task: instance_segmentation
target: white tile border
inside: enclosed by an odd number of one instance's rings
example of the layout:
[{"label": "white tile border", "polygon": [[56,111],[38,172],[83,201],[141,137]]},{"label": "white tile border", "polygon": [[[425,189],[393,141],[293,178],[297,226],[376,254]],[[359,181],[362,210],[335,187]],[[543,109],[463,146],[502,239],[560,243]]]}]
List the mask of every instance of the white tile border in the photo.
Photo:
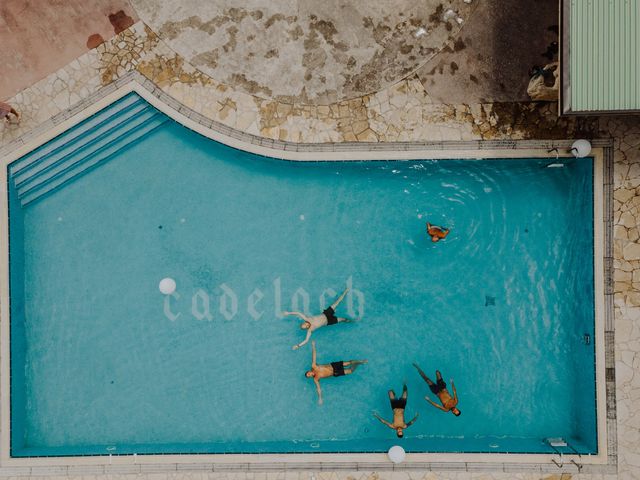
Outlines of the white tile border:
[{"label": "white tile border", "polygon": [[603,467],[608,464],[605,365],[604,228],[606,220],[603,204],[604,162],[603,147],[594,147],[594,266],[596,353],[596,386],[598,445],[598,455],[564,455],[565,465],[561,470],[552,461],[558,455],[540,454],[466,453],[414,453],[401,465],[393,466],[383,453],[357,454],[268,454],[137,455],[10,458],[10,440],[10,347],[9,310],[7,165],[131,92],[135,92],[159,110],[186,127],[206,137],[232,147],[259,155],[287,160],[312,161],[442,159],[480,159],[525,157],[556,158],[547,150],[553,146],[566,149],[572,141],[505,141],[445,142],[366,144],[291,144],[265,139],[229,129],[208,119],[209,127],[197,122],[190,110],[179,104],[177,110],[159,98],[140,82],[140,77],[134,74],[112,84],[98,95],[91,97],[94,101],[81,110],[76,106],[59,118],[46,122],[42,131],[36,129],[11,144],[0,162],[0,208],[2,212],[0,220],[0,353],[0,476],[5,468],[28,468],[33,475],[40,468],[52,467],[51,475],[58,470],[86,466],[102,467],[106,474],[119,467],[130,473],[142,472],[142,466],[167,472],[177,470],[180,465],[213,465],[213,470],[242,471],[281,469],[378,470],[438,469],[475,470],[492,467],[498,471],[517,469],[530,470],[524,465],[535,465],[537,469],[559,472],[576,471],[576,467],[566,462],[574,460],[584,466]]}]

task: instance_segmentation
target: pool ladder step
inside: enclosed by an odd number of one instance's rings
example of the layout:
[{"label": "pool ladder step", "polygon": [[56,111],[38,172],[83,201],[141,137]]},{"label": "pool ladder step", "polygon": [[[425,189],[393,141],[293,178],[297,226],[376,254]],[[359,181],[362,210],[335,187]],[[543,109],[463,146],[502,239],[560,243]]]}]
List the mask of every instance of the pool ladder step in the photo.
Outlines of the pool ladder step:
[{"label": "pool ladder step", "polygon": [[16,172],[28,170],[37,161],[45,158],[50,155],[54,155],[67,146],[70,146],[83,139],[89,140],[93,137],[84,135],[91,133],[92,129],[97,128],[112,121],[114,115],[126,113],[130,109],[145,105],[143,101],[140,97],[134,95],[130,95],[121,99],[92,116],[40,147],[11,164],[12,174],[16,175]]},{"label": "pool ladder step", "polygon": [[[559,468],[561,469],[565,466],[564,453],[561,449],[568,449],[572,455],[576,455],[580,459],[582,458],[581,454],[571,445],[567,441],[562,438],[558,437],[552,437],[550,438],[546,438],[545,441],[549,446],[558,456],[558,460],[554,459],[550,460]],[[580,473],[583,467],[582,463],[577,463],[574,459],[570,459],[569,463],[573,464],[578,470]]]},{"label": "pool ladder step", "polygon": [[135,142],[166,122],[168,118],[156,110],[139,97],[134,95],[129,95],[77,126],[64,133],[43,147],[22,158],[17,164],[12,166],[12,174],[21,203],[24,207],[106,161],[119,151]]}]

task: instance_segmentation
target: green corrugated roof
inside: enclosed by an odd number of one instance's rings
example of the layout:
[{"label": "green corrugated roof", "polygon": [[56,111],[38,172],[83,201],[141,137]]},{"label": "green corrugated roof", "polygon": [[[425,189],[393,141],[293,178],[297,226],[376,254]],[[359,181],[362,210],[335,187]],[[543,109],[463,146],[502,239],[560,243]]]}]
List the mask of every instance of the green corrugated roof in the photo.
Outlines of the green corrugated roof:
[{"label": "green corrugated roof", "polygon": [[571,110],[575,112],[585,111],[640,110],[640,0],[571,0],[569,31],[570,91]]}]

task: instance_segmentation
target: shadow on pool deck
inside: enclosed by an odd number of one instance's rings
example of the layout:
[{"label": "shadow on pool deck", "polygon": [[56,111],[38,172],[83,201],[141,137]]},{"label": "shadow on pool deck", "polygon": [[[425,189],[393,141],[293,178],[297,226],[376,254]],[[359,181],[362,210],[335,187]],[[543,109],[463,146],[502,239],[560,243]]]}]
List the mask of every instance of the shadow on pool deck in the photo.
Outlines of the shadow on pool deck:
[{"label": "shadow on pool deck", "polygon": [[[529,100],[526,90],[532,65],[544,65],[552,60],[543,56],[551,43],[557,41],[558,0],[471,0],[479,3],[451,44],[415,72],[434,102],[445,104],[507,102],[525,102]],[[88,47],[94,47],[138,19],[137,15],[127,0],[71,0],[60,4],[52,0],[44,0],[32,5],[21,0],[6,0],[0,4],[0,26],[8,27],[0,30],[0,62],[3,66],[3,74],[0,78],[0,99],[9,97],[71,61],[86,51]],[[348,50],[357,51],[357,43],[345,46]],[[218,40],[209,38],[213,48]]]},{"label": "shadow on pool deck", "polygon": [[551,43],[558,40],[559,5],[557,0],[530,0],[526,1],[476,0],[482,2],[462,30],[456,41],[418,70],[418,76],[435,103],[464,103],[519,102],[530,101],[526,91],[529,80],[529,70],[535,65],[542,66],[558,59],[556,55],[544,56]]}]

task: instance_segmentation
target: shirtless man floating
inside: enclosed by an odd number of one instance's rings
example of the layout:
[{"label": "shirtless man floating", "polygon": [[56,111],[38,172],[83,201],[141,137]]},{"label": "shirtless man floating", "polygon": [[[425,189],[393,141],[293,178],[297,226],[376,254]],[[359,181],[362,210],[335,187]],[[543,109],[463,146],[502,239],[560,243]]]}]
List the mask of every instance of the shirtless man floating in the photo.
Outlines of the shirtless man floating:
[{"label": "shirtless man floating", "polygon": [[398,438],[402,438],[404,434],[403,430],[411,426],[418,418],[419,414],[416,414],[414,418],[409,423],[405,423],[404,415],[407,401],[407,387],[405,383],[403,386],[403,392],[401,398],[397,399],[393,390],[389,390],[388,393],[393,413],[393,422],[391,423],[383,419],[376,413],[373,414],[378,420],[390,428],[395,430]]},{"label": "shirtless man floating", "polygon": [[450,229],[432,225],[428,221],[426,225],[428,235],[431,237],[432,242],[437,242],[442,239],[446,238],[450,231]]},{"label": "shirtless man floating", "polygon": [[316,354],[315,341],[312,341],[312,362],[311,369],[304,374],[308,378],[313,378],[316,388],[318,396],[318,403],[322,406],[322,391],[320,385],[320,379],[333,376],[336,377],[348,375],[354,372],[359,365],[367,363],[367,360],[356,360],[332,362],[331,364],[326,364],[318,365],[316,362]]},{"label": "shirtless man floating", "polygon": [[445,412],[451,411],[455,416],[459,416],[462,413],[456,407],[458,403],[458,399],[456,389],[452,379],[451,383],[453,391],[453,397],[451,396],[446,387],[446,385],[439,370],[436,371],[436,376],[437,382],[435,383],[430,379],[426,375],[417,364],[413,363],[413,365],[418,371],[421,376],[429,386],[430,390],[438,397],[442,405],[442,407],[427,397],[424,398],[435,407],[444,411]]},{"label": "shirtless man floating", "polygon": [[284,315],[295,315],[304,321],[300,326],[301,329],[306,329],[307,331],[306,337],[304,341],[292,347],[295,350],[308,343],[313,332],[318,329],[326,325],[332,325],[344,322],[352,322],[353,320],[341,317],[336,317],[335,310],[344,298],[349,289],[347,288],[334,303],[321,314],[313,316],[308,316],[300,312],[283,312]]}]

